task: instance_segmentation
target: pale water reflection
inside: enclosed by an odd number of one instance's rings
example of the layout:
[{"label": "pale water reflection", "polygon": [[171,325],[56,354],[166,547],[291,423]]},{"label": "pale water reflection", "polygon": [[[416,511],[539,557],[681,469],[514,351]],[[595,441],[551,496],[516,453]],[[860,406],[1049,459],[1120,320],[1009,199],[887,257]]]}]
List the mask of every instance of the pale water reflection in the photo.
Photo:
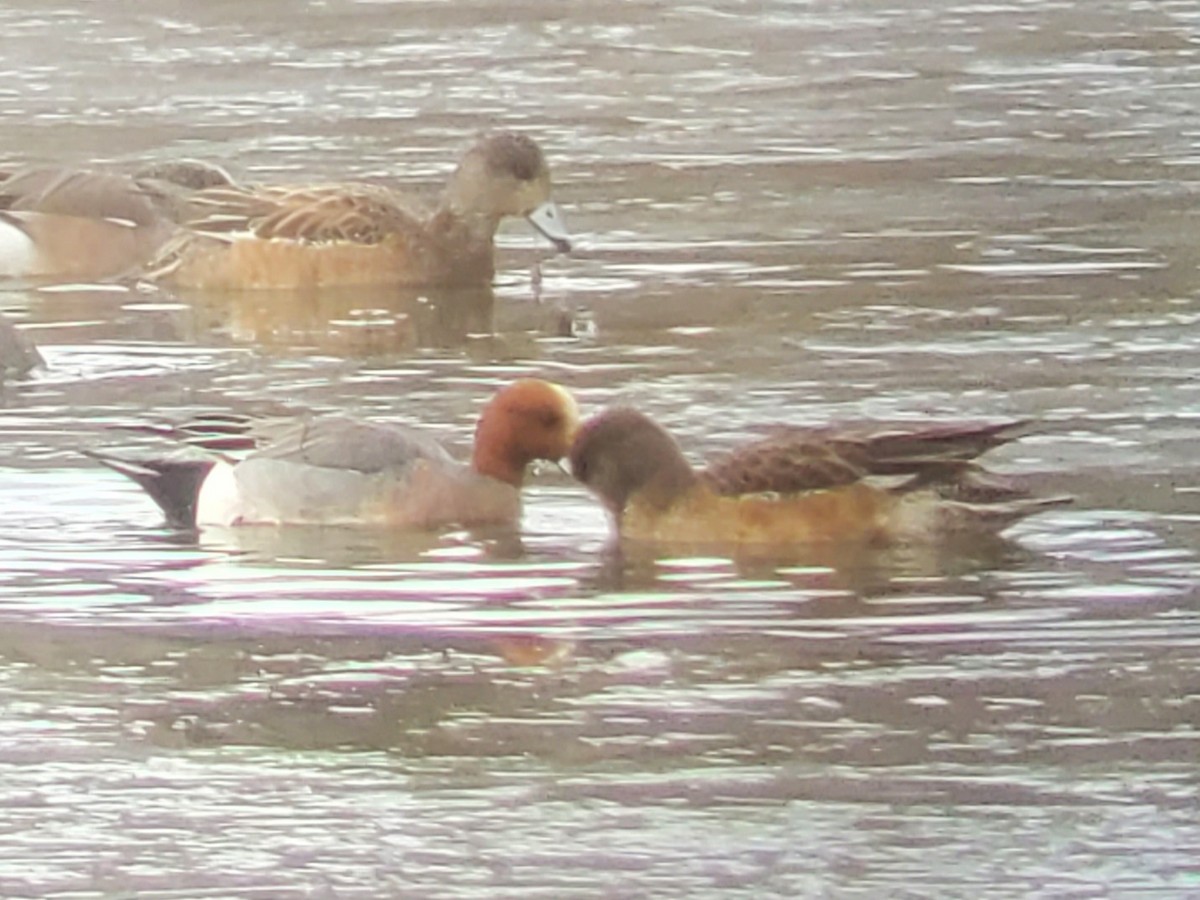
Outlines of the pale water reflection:
[{"label": "pale water reflection", "polygon": [[[1193,449],[1200,434],[1200,353],[1194,123],[1200,20],[1187,4],[856,2],[710,6],[369,2],[103,5],[56,1],[0,9],[0,50],[11,90],[0,93],[0,162],[89,161],[127,168],[154,156],[211,158],[257,180],[370,178],[434,188],[476,130],[499,125],[529,130],[545,146],[578,250],[552,257],[521,224],[504,229],[494,292],[183,296],[135,284],[4,290],[0,310],[41,347],[46,367],[3,382],[0,398],[0,894],[6,897],[1185,896],[1200,892],[1200,590],[1200,507]],[[535,475],[520,530],[398,536],[303,528],[172,533],[136,486],[81,457],[77,448],[138,439],[112,426],[228,409],[246,413],[334,409],[427,426],[462,451],[481,401],[500,383],[529,373],[569,384],[587,411],[618,400],[644,407],[701,459],[777,420],[1033,417],[1041,426],[989,460],[1076,504],[1031,518],[998,540],[838,554],[733,555],[715,548],[613,548],[602,511],[560,471]]]}]

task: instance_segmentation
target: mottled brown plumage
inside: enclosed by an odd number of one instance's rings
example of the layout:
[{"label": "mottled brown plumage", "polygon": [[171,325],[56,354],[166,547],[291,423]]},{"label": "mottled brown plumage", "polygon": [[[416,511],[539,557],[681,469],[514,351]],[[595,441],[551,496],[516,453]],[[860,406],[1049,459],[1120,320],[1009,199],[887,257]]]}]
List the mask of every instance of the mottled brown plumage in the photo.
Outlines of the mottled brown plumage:
[{"label": "mottled brown plumage", "polygon": [[868,475],[917,475],[928,481],[954,481],[970,469],[969,462],[990,449],[1013,439],[1027,423],[1022,422],[972,423],[875,423],[813,428],[785,427],[775,429],[767,436],[745,444],[711,461],[701,476],[718,494],[729,495],[769,491],[784,493],[834,487],[857,481]]},{"label": "mottled brown plumage", "polygon": [[582,427],[569,457],[572,470],[608,507],[620,532],[627,537],[694,542],[787,543],[832,540],[869,541],[933,537],[946,530],[977,526],[996,530],[1034,511],[1065,502],[1065,498],[1032,498],[1018,483],[983,471],[974,458],[1017,435],[1025,423],[898,424],[817,428],[781,428],[724,455],[700,472],[690,467],[671,435],[641,413],[619,407],[596,416]]},{"label": "mottled brown plumage", "polygon": [[562,251],[571,246],[552,201],[549,170],[539,146],[529,137],[503,131],[483,138],[465,154],[450,179],[439,203],[431,208],[391,188],[373,184],[353,183],[306,186],[226,186],[199,192],[193,200],[197,213],[181,236],[166,247],[149,267],[150,277],[184,287],[215,289],[295,288],[346,285],[461,285],[490,283],[494,274],[493,238],[502,217],[524,216]]},{"label": "mottled brown plumage", "polygon": [[382,186],[367,184],[331,184],[294,187],[219,188],[199,192],[194,199],[195,216],[185,224],[192,231],[213,234],[230,234],[246,232],[262,240],[276,239],[312,243],[343,241],[367,244],[379,243],[386,235],[399,229],[420,227],[422,216],[419,208],[406,207],[397,193]]}]

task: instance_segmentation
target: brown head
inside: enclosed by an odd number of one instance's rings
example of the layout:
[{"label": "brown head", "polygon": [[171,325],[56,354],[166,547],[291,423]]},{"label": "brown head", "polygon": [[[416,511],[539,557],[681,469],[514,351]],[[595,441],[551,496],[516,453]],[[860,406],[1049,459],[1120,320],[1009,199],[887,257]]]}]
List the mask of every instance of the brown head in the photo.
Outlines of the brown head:
[{"label": "brown head", "polygon": [[665,509],[696,483],[697,477],[672,436],[647,416],[631,408],[617,407],[595,416],[582,426],[568,457],[573,475],[593,492],[616,517],[620,517],[630,499],[637,494],[657,509]]},{"label": "brown head", "polygon": [[579,425],[579,413],[575,400],[565,388],[553,383],[537,379],[522,379],[499,390],[482,410],[476,430],[472,465],[480,473],[520,487],[526,466],[535,459],[558,461],[568,453]]},{"label": "brown head", "polygon": [[551,184],[549,168],[537,143],[527,136],[511,132],[497,132],[485,136],[466,152],[446,189],[446,206],[465,219],[477,219],[492,233],[502,217],[518,216],[527,218],[535,228],[564,252],[570,249],[570,240],[560,214],[551,200]]}]

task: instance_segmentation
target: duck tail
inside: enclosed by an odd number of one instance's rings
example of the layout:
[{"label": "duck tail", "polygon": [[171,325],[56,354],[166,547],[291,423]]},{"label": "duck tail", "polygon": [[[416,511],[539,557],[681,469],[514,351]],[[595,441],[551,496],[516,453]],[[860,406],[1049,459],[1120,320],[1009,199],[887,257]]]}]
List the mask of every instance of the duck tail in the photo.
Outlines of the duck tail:
[{"label": "duck tail", "polygon": [[257,445],[256,429],[269,419],[258,419],[232,412],[210,412],[197,414],[184,421],[144,421],[110,426],[125,432],[148,435],[221,455],[252,451]]},{"label": "duck tail", "polygon": [[1048,497],[1028,497],[999,502],[972,502],[952,500],[947,502],[945,512],[950,526],[1000,532],[1026,517],[1050,509],[1071,504],[1074,500],[1070,496],[1060,495]]},{"label": "duck tail", "polygon": [[955,472],[989,450],[1013,440],[1029,430],[1032,423],[1027,420],[996,422],[935,423],[912,426],[870,427],[837,435],[832,441],[843,456],[870,473],[882,475],[916,474],[927,478]]},{"label": "duck tail", "polygon": [[1068,495],[1035,496],[1026,480],[990,472],[970,460],[950,460],[919,469],[904,482],[891,488],[896,495],[916,498],[918,508],[922,497],[937,497],[940,521],[937,527],[945,532],[960,531],[1001,531],[1023,518],[1048,509],[1071,504],[1074,499]]},{"label": "duck tail", "polygon": [[163,512],[169,525],[175,528],[196,529],[197,503],[202,485],[218,459],[194,456],[184,457],[133,458],[90,450],[82,449],[83,454],[134,481],[153,499]]}]

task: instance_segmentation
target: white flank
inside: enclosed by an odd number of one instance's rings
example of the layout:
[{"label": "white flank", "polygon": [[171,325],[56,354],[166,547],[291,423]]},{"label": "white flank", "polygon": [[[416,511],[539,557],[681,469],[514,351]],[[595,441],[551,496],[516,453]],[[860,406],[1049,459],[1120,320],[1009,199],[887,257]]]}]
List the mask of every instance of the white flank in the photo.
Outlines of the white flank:
[{"label": "white flank", "polygon": [[227,526],[235,524],[242,515],[242,500],[238,483],[231,465],[221,460],[214,466],[202,483],[197,501],[196,522],[197,526],[212,525]]},{"label": "white flank", "polygon": [[5,217],[0,217],[0,277],[20,277],[39,273],[40,259],[33,242],[25,231]]}]

